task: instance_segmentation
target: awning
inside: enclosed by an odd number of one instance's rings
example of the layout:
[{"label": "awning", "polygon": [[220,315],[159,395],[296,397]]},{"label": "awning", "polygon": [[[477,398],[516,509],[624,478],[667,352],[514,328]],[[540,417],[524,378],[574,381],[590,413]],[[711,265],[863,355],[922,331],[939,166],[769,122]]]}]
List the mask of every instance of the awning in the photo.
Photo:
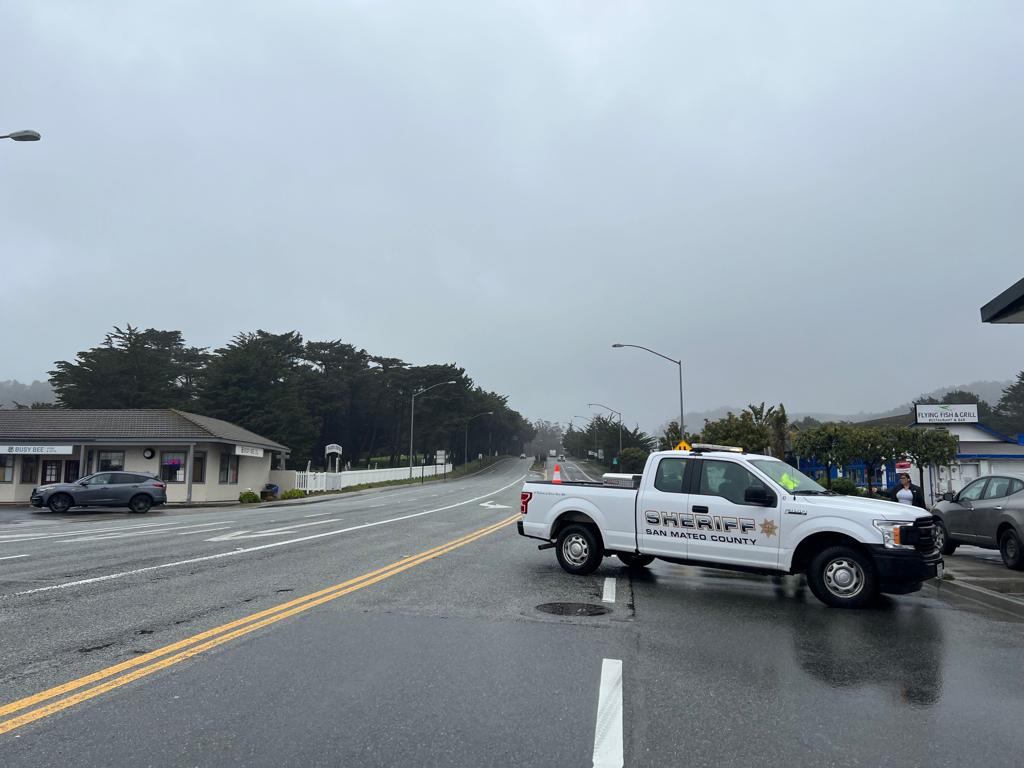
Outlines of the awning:
[{"label": "awning", "polygon": [[989,323],[1024,323],[1024,278],[986,304],[980,309],[982,322]]}]

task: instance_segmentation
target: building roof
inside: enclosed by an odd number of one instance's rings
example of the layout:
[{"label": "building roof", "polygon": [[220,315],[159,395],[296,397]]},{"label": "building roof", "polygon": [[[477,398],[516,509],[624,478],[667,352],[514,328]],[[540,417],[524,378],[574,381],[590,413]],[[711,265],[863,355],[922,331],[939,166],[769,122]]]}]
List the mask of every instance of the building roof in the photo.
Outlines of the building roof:
[{"label": "building roof", "polygon": [[228,422],[218,419],[173,409],[38,409],[0,410],[0,441],[95,443],[109,441],[143,442],[148,441],[205,441],[237,443],[289,453],[287,447]]},{"label": "building roof", "polygon": [[1024,277],[1016,283],[983,306],[980,311],[982,322],[989,323],[1024,323]]}]

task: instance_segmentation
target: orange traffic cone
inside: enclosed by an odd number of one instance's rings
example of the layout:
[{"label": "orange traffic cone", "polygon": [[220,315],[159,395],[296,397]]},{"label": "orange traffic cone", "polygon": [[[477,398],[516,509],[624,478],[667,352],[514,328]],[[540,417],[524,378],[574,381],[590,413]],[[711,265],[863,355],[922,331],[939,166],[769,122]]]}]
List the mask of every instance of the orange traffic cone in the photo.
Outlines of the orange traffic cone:
[{"label": "orange traffic cone", "polygon": [[561,481],[560,465],[556,462],[554,470],[552,481],[553,484],[561,484],[562,480]]}]

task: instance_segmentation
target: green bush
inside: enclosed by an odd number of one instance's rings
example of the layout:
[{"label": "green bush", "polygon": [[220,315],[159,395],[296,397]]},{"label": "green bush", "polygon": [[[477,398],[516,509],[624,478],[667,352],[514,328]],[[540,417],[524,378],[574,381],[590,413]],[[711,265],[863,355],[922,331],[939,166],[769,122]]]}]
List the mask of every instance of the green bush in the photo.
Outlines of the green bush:
[{"label": "green bush", "polygon": [[305,490],[293,488],[282,493],[279,498],[285,500],[303,498],[307,495]]},{"label": "green bush", "polygon": [[847,478],[834,478],[831,485],[831,489],[835,492],[842,495],[859,495],[858,489],[855,483],[851,480]]},{"label": "green bush", "polygon": [[239,494],[239,502],[244,504],[260,502],[260,496],[255,492],[250,489],[247,489]]}]

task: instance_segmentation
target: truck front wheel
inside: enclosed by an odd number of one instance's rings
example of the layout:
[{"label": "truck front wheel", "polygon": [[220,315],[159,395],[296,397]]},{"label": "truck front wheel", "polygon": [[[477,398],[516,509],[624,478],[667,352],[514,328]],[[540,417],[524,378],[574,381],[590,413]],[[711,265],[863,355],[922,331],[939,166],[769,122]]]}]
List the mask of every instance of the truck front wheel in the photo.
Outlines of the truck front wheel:
[{"label": "truck front wheel", "polygon": [[868,604],[877,594],[877,583],[872,562],[865,554],[851,547],[839,545],[826,548],[813,557],[807,570],[808,585],[819,600],[832,607],[849,608],[860,608]]},{"label": "truck front wheel", "polygon": [[591,527],[583,525],[574,524],[566,527],[559,533],[556,544],[556,555],[559,563],[564,570],[575,575],[585,575],[591,573],[597,569],[603,558],[602,548],[595,533]]}]

